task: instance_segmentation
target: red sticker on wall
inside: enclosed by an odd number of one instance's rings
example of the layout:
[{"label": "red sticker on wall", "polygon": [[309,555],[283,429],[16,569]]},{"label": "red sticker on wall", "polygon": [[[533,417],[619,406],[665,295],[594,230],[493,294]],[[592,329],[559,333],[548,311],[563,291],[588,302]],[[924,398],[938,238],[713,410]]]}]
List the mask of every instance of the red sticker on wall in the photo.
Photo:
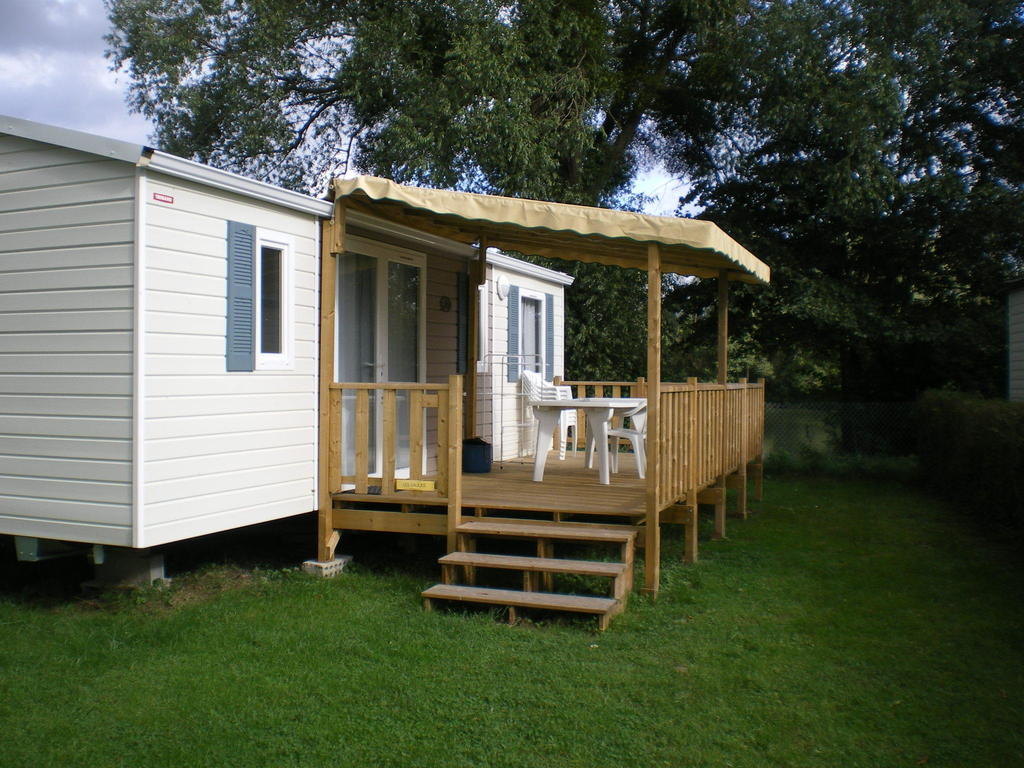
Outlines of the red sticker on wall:
[{"label": "red sticker on wall", "polygon": [[174,197],[170,195],[159,193],[153,193],[152,198],[154,201],[172,204],[174,203]]}]

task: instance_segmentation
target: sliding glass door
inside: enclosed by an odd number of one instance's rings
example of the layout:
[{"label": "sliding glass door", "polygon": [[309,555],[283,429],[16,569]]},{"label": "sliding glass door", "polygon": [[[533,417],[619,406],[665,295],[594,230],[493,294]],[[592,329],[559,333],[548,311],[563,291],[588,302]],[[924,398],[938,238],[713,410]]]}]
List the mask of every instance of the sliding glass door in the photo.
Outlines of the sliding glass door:
[{"label": "sliding glass door", "polygon": [[[347,382],[420,382],[425,380],[425,311],[425,259],[422,255],[352,236],[347,253],[339,256],[336,317],[337,329],[336,380]],[[399,392],[397,398],[396,467],[408,469],[409,443],[409,401],[407,392]],[[368,453],[371,473],[379,472],[381,465],[383,415],[378,395],[370,401],[370,442]],[[355,444],[355,395],[347,392],[343,402],[343,442],[347,447]],[[354,453],[345,451],[342,473],[348,475],[354,473]]]}]

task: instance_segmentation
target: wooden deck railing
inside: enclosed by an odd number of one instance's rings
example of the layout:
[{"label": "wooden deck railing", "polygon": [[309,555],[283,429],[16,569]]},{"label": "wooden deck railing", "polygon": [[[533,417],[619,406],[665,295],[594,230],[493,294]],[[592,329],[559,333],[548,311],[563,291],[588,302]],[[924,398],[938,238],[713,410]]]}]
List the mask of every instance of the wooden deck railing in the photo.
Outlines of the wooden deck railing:
[{"label": "wooden deck railing", "polygon": [[[461,475],[461,377],[451,377],[447,383],[337,383],[330,385],[329,427],[330,443],[328,474],[332,493],[339,493],[348,484],[356,494],[366,494],[371,486],[380,486],[382,495],[394,494],[399,479],[432,481],[438,494],[445,499],[457,492]],[[380,444],[379,451],[371,441],[374,436]],[[381,464],[371,472],[371,463],[377,463]],[[406,445],[400,446],[404,434]],[[370,426],[376,419],[377,427]]]},{"label": "wooden deck railing", "polygon": [[744,472],[746,465],[761,454],[763,440],[764,382],[750,383],[742,379],[739,383],[711,384],[691,380],[684,384],[662,383],[661,388],[659,459],[661,468],[657,496],[660,505],[666,506],[675,503],[691,492],[708,487],[718,479],[736,472]]},{"label": "wooden deck railing", "polygon": [[[743,378],[737,383],[720,384],[700,383],[694,378],[684,383],[664,383],[660,384],[659,430],[660,438],[656,446],[647,444],[648,455],[657,450],[658,465],[656,498],[660,507],[667,507],[735,472],[743,472],[747,464],[762,454],[764,421],[764,382],[749,383]],[[631,382],[562,381],[557,383],[572,386],[577,397],[641,397],[647,394],[644,379]]]}]

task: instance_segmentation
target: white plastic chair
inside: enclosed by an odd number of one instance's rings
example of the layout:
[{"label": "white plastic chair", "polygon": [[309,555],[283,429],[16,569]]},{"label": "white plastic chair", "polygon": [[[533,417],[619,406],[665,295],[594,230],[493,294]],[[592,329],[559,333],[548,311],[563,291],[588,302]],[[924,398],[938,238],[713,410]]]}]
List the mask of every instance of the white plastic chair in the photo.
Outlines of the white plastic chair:
[{"label": "white plastic chair", "polygon": [[[550,382],[545,382],[539,373],[532,371],[522,371],[520,377],[524,394],[527,400],[543,401],[548,400],[567,400],[573,398],[571,386],[557,386]],[[559,429],[559,459],[564,461],[566,454],[566,445],[568,437],[568,428],[573,427],[575,437],[577,419],[575,410],[567,409],[560,414]]]},{"label": "white plastic chair", "polygon": [[[607,434],[610,439],[614,438],[610,452],[610,470],[614,473],[618,472],[619,457],[618,444],[618,439],[628,439],[632,445],[633,452],[635,456],[638,474],[640,479],[645,479],[646,461],[645,446],[646,438],[647,404],[645,402],[623,414],[623,425],[629,419],[630,427],[610,427]],[[585,460],[587,468],[593,467],[594,436],[588,433]]]}]

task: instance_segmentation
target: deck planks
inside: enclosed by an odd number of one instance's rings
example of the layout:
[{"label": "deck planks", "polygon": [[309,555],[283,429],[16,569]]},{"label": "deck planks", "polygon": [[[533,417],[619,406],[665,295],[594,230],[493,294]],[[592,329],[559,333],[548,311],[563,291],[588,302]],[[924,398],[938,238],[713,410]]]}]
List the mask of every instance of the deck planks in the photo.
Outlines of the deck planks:
[{"label": "deck planks", "polygon": [[[637,478],[632,454],[621,454],[620,459],[620,472],[612,475],[611,485],[601,485],[597,480],[597,470],[584,468],[582,452],[559,461],[556,454],[548,459],[544,482],[532,481],[533,464],[531,460],[505,462],[495,465],[489,474],[462,474],[462,505],[463,509],[526,510],[548,513],[583,514],[632,517],[645,515],[645,481]],[[334,495],[335,500],[343,503],[370,502],[444,506],[446,502],[438,493],[410,491],[384,495],[343,493]]]}]

